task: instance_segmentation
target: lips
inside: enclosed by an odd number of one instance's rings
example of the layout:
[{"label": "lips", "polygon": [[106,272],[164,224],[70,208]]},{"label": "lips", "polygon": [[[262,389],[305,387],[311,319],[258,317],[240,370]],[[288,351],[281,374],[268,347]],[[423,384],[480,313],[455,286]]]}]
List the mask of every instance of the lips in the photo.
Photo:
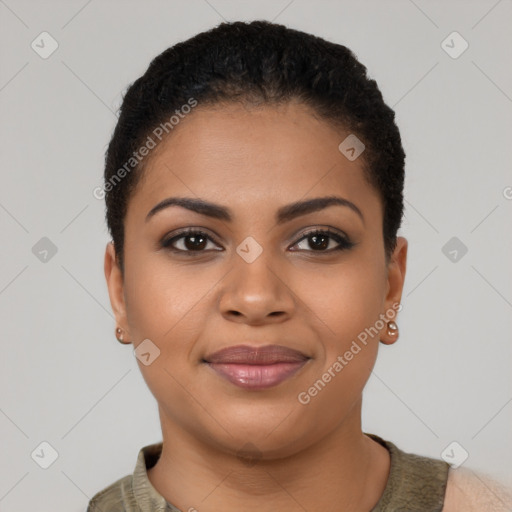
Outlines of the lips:
[{"label": "lips", "polygon": [[262,347],[252,347],[245,345],[238,345],[220,350],[206,357],[203,361],[219,375],[237,386],[248,389],[263,389],[275,386],[289,378],[302,368],[310,358],[297,350],[278,345],[269,345]]}]

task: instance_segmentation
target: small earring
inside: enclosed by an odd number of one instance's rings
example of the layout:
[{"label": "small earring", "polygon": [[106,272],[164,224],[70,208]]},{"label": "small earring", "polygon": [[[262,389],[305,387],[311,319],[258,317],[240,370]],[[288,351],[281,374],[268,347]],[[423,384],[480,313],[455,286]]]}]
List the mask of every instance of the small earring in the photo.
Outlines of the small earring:
[{"label": "small earring", "polygon": [[117,327],[116,330],[116,337],[119,342],[123,344],[125,344],[124,339],[122,332],[123,332],[121,328]]},{"label": "small earring", "polygon": [[393,336],[398,335],[398,327],[396,323],[397,322],[391,321],[387,323],[387,329],[388,327],[387,333],[389,336]]}]

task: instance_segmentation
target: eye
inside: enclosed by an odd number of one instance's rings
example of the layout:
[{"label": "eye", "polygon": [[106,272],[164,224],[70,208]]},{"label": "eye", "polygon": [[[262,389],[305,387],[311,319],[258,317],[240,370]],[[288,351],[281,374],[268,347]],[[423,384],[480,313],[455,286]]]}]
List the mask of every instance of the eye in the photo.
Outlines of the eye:
[{"label": "eye", "polygon": [[[224,250],[218,246],[211,236],[203,231],[197,229],[189,228],[169,238],[164,238],[161,243],[162,247],[171,251],[191,255],[198,254],[210,250],[219,251]],[[304,241],[308,241],[309,248],[299,247],[299,251],[329,253],[336,251],[346,250],[352,248],[355,244],[346,237],[328,229],[326,230],[317,229],[305,234],[294,246],[298,246]],[[295,252],[298,249],[290,249]],[[334,248],[332,246],[334,241]]]},{"label": "eye", "polygon": [[[311,252],[325,252],[329,253],[335,251],[346,250],[352,248],[355,244],[345,237],[337,233],[330,230],[320,230],[318,229],[305,234],[295,245],[299,245],[302,241],[307,240],[309,245],[313,250],[305,249],[299,249],[304,250]],[[338,245],[334,247],[331,246],[331,242],[337,243]]]},{"label": "eye", "polygon": [[[192,254],[194,252],[198,253],[205,252],[209,242],[215,243],[211,237],[203,231],[194,229],[188,229],[170,238],[166,238],[161,242],[161,246],[172,251]],[[223,250],[221,249],[213,249],[216,250]]]}]

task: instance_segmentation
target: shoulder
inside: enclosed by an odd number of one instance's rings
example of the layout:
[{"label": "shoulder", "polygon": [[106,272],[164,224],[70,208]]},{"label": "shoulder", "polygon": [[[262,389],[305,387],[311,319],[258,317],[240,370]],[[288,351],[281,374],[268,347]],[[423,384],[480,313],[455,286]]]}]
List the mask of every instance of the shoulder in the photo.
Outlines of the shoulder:
[{"label": "shoulder", "polygon": [[374,435],[370,435],[373,439],[387,447],[390,453],[390,468],[387,483],[381,498],[371,512],[390,512],[405,511],[409,512],[432,511],[441,512],[446,489],[449,466],[445,461],[407,452],[399,448],[393,443]]},{"label": "shoulder", "polygon": [[87,512],[125,512],[135,512],[140,510],[137,506],[133,498],[132,483],[132,474],[121,478],[93,496],[88,505]]},{"label": "shoulder", "polygon": [[512,488],[507,486],[483,473],[476,472],[466,468],[449,469],[444,505],[442,512],[510,512],[512,509]]}]

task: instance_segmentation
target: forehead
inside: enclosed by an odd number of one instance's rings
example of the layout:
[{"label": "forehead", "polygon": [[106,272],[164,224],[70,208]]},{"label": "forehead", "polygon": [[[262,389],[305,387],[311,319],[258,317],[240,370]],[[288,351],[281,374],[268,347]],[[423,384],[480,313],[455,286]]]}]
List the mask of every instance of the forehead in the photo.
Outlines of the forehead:
[{"label": "forehead", "polygon": [[144,176],[133,197],[129,209],[145,209],[146,213],[153,205],[171,195],[198,197],[229,205],[236,212],[237,207],[281,205],[309,197],[335,194],[363,203],[360,209],[380,210],[380,202],[375,190],[364,179],[362,157],[350,162],[337,147],[350,134],[318,118],[305,105],[289,103],[281,106],[248,107],[233,104],[211,107],[196,107],[193,112],[181,120],[148,157]]}]

